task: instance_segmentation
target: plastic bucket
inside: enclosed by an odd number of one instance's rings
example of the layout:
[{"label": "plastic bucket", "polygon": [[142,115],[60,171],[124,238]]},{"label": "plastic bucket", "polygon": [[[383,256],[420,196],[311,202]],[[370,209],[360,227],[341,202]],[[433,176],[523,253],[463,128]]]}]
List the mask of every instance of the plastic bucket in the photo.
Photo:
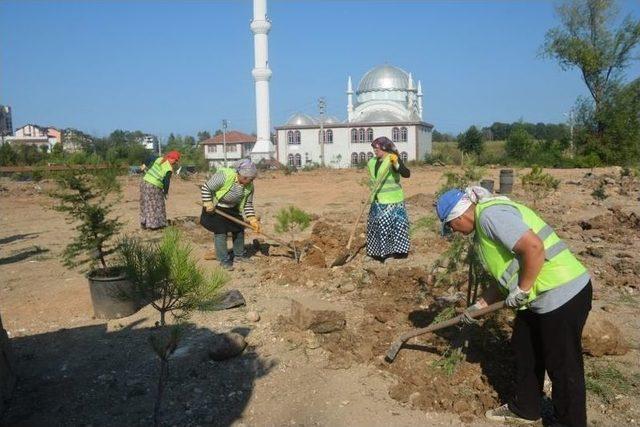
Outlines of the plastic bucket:
[{"label": "plastic bucket", "polygon": [[132,284],[126,277],[124,273],[117,273],[110,276],[96,276],[94,271],[87,275],[95,318],[106,319],[115,319],[129,316],[135,313],[139,308],[138,301],[130,299],[123,299],[122,294],[131,294]]},{"label": "plastic bucket", "polygon": [[512,192],[514,179],[514,173],[512,169],[504,169],[500,171],[500,194],[509,194]]}]

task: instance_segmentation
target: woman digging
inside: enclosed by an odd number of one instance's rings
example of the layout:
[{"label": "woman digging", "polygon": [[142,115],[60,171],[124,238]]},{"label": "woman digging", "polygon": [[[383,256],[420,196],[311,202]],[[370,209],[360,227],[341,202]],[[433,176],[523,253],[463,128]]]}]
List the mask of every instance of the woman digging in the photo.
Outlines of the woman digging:
[{"label": "woman digging", "polygon": [[400,182],[400,177],[409,178],[411,173],[399,157],[397,148],[391,140],[386,137],[379,137],[374,140],[371,145],[374,149],[375,157],[369,160],[367,165],[372,191],[372,203],[369,213],[367,228],[367,255],[371,258],[382,262],[391,258],[406,258],[410,249],[409,232],[409,222],[404,201],[404,195]]},{"label": "woman digging", "polygon": [[[228,270],[233,270],[233,262],[243,262],[247,260],[245,251],[244,232],[244,227],[214,213],[219,210],[238,219],[243,220],[241,212],[256,232],[260,232],[261,225],[254,211],[253,202],[254,188],[253,181],[257,174],[257,167],[248,159],[244,159],[236,163],[235,168],[220,168],[201,188],[201,195],[203,206],[200,221],[201,225],[214,234],[215,258],[219,260],[222,267]],[[227,233],[231,233],[233,244],[233,258],[229,255],[227,247]],[[205,253],[205,259],[214,259],[211,255]]]},{"label": "woman digging", "polygon": [[140,188],[140,223],[142,229],[149,229],[153,230],[165,227],[167,225],[165,200],[169,190],[170,182],[174,167],[174,165],[179,161],[181,154],[177,151],[170,151],[163,157],[158,157],[149,168],[141,181]]}]

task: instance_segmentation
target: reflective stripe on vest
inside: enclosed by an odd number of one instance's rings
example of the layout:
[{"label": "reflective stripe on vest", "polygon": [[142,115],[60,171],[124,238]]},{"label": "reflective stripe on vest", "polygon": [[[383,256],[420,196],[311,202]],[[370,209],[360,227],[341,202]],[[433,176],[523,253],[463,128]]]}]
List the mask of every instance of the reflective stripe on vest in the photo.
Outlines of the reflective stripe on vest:
[{"label": "reflective stripe on vest", "polygon": [[377,181],[382,175],[383,172],[387,176],[376,194],[378,203],[384,204],[401,203],[404,199],[404,194],[400,183],[400,177],[397,171],[392,166],[388,156],[385,156],[378,170],[378,177],[375,173],[375,167],[377,160],[375,157],[369,160],[367,165],[371,184],[371,188],[372,192],[376,188]]},{"label": "reflective stripe on vest", "polygon": [[153,185],[159,188],[164,189],[163,180],[167,172],[174,171],[169,161],[162,162],[164,157],[158,157],[153,163],[151,167],[145,174],[143,179]]},{"label": "reflective stripe on vest", "polygon": [[586,272],[585,268],[568,249],[567,244],[559,238],[552,228],[530,209],[523,205],[507,200],[493,200],[480,203],[476,207],[476,242],[480,259],[487,270],[498,282],[503,293],[505,293],[518,284],[520,265],[515,255],[501,244],[492,240],[487,236],[479,225],[479,220],[485,208],[499,204],[505,204],[516,208],[521,213],[523,221],[540,239],[543,243],[545,252],[545,262],[533,285],[529,298],[529,303],[542,293],[568,283]]},{"label": "reflective stripe on vest", "polygon": [[[230,191],[237,179],[237,171],[233,169],[229,168],[221,168],[216,172],[220,172],[224,175],[225,179],[222,187],[215,192],[215,197],[218,202]],[[243,195],[241,201],[239,205],[239,210],[242,212],[249,196],[254,190],[253,182],[243,187]]]}]

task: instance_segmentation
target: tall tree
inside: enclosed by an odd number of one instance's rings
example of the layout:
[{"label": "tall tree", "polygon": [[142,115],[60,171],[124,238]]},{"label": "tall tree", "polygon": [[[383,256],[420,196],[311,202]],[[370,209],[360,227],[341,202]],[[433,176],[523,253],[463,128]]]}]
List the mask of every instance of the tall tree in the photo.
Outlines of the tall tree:
[{"label": "tall tree", "polygon": [[471,153],[480,154],[483,148],[483,137],[481,133],[476,126],[471,126],[465,133],[461,134],[458,140],[458,147],[463,153],[467,154]]},{"label": "tall tree", "polygon": [[211,137],[209,132],[207,131],[201,131],[197,133],[197,138],[199,143],[200,142],[208,139]]}]

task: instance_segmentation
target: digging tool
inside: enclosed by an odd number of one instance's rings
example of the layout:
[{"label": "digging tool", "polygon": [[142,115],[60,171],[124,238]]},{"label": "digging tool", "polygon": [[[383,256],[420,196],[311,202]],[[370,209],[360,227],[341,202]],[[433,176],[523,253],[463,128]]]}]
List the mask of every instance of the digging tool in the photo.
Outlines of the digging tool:
[{"label": "digging tool", "polygon": [[340,266],[345,264],[349,258],[351,254],[351,246],[358,226],[366,209],[372,202],[378,192],[379,191],[389,172],[387,169],[387,172],[379,179],[376,182],[373,190],[370,194],[367,200],[364,204],[357,218],[350,235],[345,249],[333,262],[330,267]]},{"label": "digging tool", "polygon": [[[460,323],[464,314],[461,314],[451,319],[435,324],[430,325],[424,328],[416,329],[407,332],[399,336],[392,344],[386,353],[385,360],[390,363],[394,361],[402,346],[405,342],[414,337],[449,327]],[[482,316],[488,313],[494,312],[505,307],[505,301],[504,300],[492,304],[486,307],[469,313],[470,317],[474,318]]]}]

